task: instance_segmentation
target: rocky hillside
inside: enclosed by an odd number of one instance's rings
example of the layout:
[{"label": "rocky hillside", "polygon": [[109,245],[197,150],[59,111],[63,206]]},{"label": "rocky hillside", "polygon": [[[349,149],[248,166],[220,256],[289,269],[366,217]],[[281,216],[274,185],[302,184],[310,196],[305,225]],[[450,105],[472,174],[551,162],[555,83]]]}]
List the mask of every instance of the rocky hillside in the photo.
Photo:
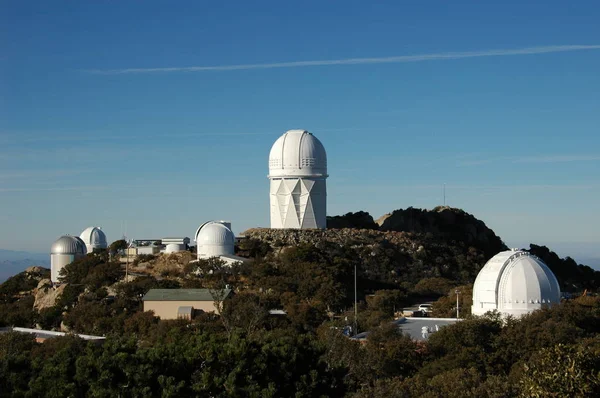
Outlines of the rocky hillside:
[{"label": "rocky hillside", "polygon": [[257,228],[248,230],[243,233],[250,242],[268,243],[275,251],[283,251],[287,248],[302,245],[309,245],[329,254],[338,251],[359,258],[364,275],[373,281],[395,283],[402,282],[414,285],[423,278],[434,277],[442,277],[466,283],[472,281],[487,259],[480,250],[459,241],[450,242],[430,234],[349,228],[318,230],[302,230]]},{"label": "rocky hillside", "polygon": [[427,210],[409,207],[409,208],[396,210],[381,217],[375,221],[369,213],[360,211],[355,213],[348,213],[342,216],[327,217],[327,227],[335,229],[345,228],[372,229],[382,231],[411,232],[421,234],[432,234],[438,238],[451,242],[460,242],[480,250],[489,258],[507,248],[500,238],[480,220],[460,209],[440,205],[432,210]]},{"label": "rocky hillside", "polygon": [[439,206],[430,211],[411,207],[394,211],[379,218],[376,222],[382,231],[403,231],[419,233],[430,233],[445,240],[462,242],[483,251],[486,257],[491,257],[501,251],[508,249],[498,236],[480,220],[463,210],[444,206]]},{"label": "rocky hillside", "polygon": [[331,244],[346,251],[351,250],[359,256],[365,273],[370,279],[380,282],[396,283],[402,281],[408,284],[415,284],[424,278],[443,277],[459,283],[472,283],[481,268],[490,257],[507,248],[499,237],[480,220],[460,209],[445,207],[438,207],[432,210],[411,208],[393,211],[375,221],[369,213],[361,211],[327,218],[327,230],[304,230],[250,229],[242,234],[257,242],[266,243],[277,250],[302,244],[312,245],[318,248],[331,251],[327,246]]}]

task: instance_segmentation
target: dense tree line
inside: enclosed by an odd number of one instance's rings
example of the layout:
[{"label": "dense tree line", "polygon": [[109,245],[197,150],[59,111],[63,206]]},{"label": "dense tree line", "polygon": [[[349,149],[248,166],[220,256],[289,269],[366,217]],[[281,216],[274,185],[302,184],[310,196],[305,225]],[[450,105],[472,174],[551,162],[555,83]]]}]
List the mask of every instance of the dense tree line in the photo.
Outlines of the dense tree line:
[{"label": "dense tree line", "polygon": [[443,328],[424,343],[412,341],[387,321],[373,329],[365,345],[346,338],[328,321],[313,331],[299,331],[293,324],[272,322],[268,316],[257,317],[253,334],[247,329],[249,318],[225,314],[228,319],[210,314],[193,321],[159,321],[149,313],[138,312],[126,319],[121,330],[109,335],[106,342],[100,345],[71,336],[55,338],[39,344],[29,335],[10,333],[0,334],[0,378],[3,382],[0,395],[30,397],[95,396],[102,397],[205,396],[226,397],[237,396],[276,397],[343,396],[366,397],[550,397],[593,397],[600,393],[600,299],[584,297],[551,308],[537,311],[520,319],[501,320],[497,315],[469,319]]}]

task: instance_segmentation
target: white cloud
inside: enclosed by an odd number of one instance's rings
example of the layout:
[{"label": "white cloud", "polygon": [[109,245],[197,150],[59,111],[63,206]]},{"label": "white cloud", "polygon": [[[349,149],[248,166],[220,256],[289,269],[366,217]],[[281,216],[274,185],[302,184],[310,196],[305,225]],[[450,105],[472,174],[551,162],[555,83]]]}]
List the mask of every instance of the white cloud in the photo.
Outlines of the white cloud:
[{"label": "white cloud", "polygon": [[126,74],[149,73],[190,72],[221,71],[284,68],[341,65],[378,64],[389,63],[403,63],[439,60],[446,60],[483,57],[525,55],[600,49],[600,45],[556,45],[552,46],[529,47],[514,49],[487,50],[479,51],[437,53],[369,58],[352,58],[332,60],[318,60],[283,62],[271,63],[249,64],[204,66],[137,68],[130,68],[103,70],[88,70],[87,72],[99,74]]},{"label": "white cloud", "polygon": [[560,155],[538,156],[530,156],[522,157],[514,159],[513,163],[552,163],[571,162],[594,161],[600,160],[600,156],[596,155],[583,155]]},{"label": "white cloud", "polygon": [[529,155],[525,156],[509,157],[481,158],[477,158],[459,157],[457,163],[460,166],[478,166],[486,164],[502,162],[509,163],[557,163],[580,162],[600,161],[600,155],[580,154],[556,154],[554,155],[545,155],[533,156]]}]

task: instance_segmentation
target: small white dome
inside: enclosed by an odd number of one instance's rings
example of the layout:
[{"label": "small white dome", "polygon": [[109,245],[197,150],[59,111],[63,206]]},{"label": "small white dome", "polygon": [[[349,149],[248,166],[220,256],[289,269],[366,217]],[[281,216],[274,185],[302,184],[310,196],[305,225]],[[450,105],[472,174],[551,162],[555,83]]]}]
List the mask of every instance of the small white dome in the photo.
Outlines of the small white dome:
[{"label": "small white dome", "polygon": [[88,252],[91,253],[95,249],[104,249],[108,247],[106,236],[100,227],[87,227],[80,235],[80,237],[83,241],[86,246]]},{"label": "small white dome", "polygon": [[167,244],[165,248],[165,253],[169,254],[172,253],[181,252],[186,250],[185,245],[174,243],[169,243],[171,244]]},{"label": "small white dome", "polygon": [[488,311],[497,310],[506,315],[520,316],[547,305],[560,302],[560,290],[558,282],[555,276],[545,263],[537,257],[527,252],[518,250],[509,250],[498,254],[488,261],[478,274],[473,287],[473,299],[472,314],[481,315]]},{"label": "small white dome", "polygon": [[325,149],[321,142],[313,135],[309,132],[304,130],[289,130],[276,140],[271,149],[269,157],[269,177],[293,176],[298,177],[327,177],[327,157]]},{"label": "small white dome", "polygon": [[62,236],[53,243],[51,247],[51,254],[84,255],[87,253],[86,245],[84,243],[79,237],[68,235]]},{"label": "small white dome", "polygon": [[234,244],[235,238],[229,223],[221,221],[210,221],[200,226],[196,232],[195,239],[197,243],[197,248],[198,258],[205,257],[210,257],[224,255],[234,255]]}]

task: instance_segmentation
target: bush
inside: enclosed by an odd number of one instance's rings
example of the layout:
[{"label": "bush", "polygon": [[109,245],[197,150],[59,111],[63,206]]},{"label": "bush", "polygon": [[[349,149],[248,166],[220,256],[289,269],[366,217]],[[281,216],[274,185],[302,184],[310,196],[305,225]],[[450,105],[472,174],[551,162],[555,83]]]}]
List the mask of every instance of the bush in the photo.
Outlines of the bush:
[{"label": "bush", "polygon": [[141,254],[137,256],[136,257],[132,263],[132,266],[136,266],[141,263],[148,262],[149,262],[155,259],[156,256],[155,256],[151,254]]}]

